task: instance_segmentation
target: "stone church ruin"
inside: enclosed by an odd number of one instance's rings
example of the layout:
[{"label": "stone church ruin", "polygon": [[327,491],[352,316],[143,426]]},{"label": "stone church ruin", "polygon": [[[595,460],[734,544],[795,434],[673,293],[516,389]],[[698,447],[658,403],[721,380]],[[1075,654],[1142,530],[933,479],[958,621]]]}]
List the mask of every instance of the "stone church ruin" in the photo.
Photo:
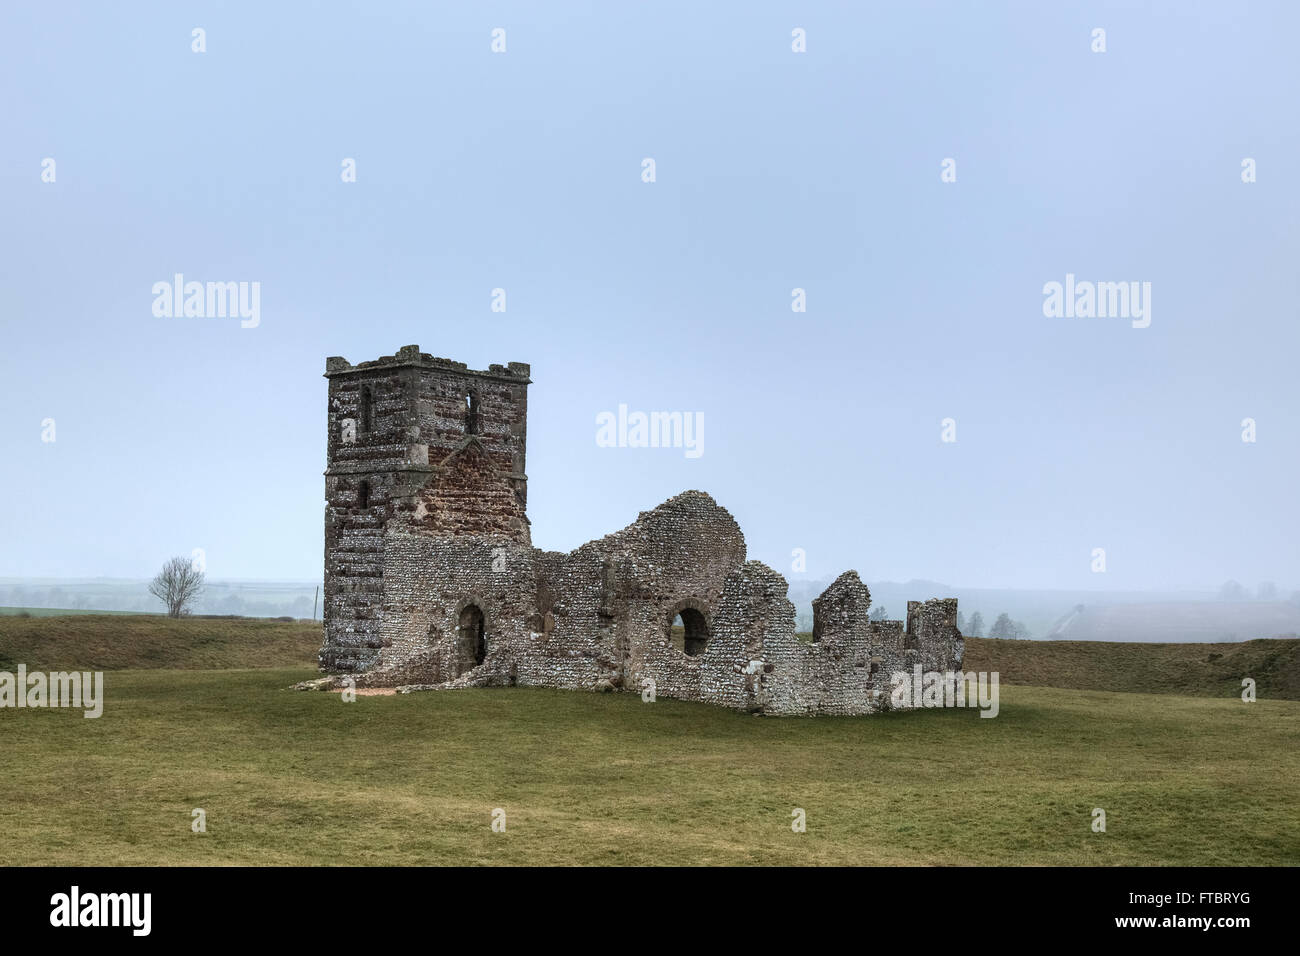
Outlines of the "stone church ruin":
[{"label": "stone church ruin", "polygon": [[734,518],[705,493],[688,490],[645,512],[624,529],[563,554],[534,548],[527,513],[526,439],[530,365],[514,362],[478,371],[407,345],[393,355],[355,365],[340,357],[328,358],[328,465],[326,477],[324,640],[319,664],[335,685],[350,675],[358,686],[428,689],[518,685],[586,690],[643,692],[771,715],[872,713],[890,707],[890,677],[896,672],[960,670],[964,641],[956,626],[956,599],[908,602],[906,621],[869,621],[870,593],[854,571],[845,572],[815,601],[812,640],[797,636],[785,578],[759,561],[747,560],[745,540]]}]

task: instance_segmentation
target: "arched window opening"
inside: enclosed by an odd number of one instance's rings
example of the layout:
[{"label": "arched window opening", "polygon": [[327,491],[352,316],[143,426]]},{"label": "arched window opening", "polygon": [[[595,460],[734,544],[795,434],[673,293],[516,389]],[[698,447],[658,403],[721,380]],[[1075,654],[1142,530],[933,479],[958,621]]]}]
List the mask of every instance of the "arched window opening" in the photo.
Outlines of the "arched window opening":
[{"label": "arched window opening", "polygon": [[479,428],[479,398],[476,392],[470,392],[466,394],[465,425],[465,434],[470,435],[478,434]]},{"label": "arched window opening", "polygon": [[694,608],[685,608],[676,614],[670,624],[670,638],[674,647],[688,656],[699,656],[704,652],[709,636],[707,622],[703,614]]}]

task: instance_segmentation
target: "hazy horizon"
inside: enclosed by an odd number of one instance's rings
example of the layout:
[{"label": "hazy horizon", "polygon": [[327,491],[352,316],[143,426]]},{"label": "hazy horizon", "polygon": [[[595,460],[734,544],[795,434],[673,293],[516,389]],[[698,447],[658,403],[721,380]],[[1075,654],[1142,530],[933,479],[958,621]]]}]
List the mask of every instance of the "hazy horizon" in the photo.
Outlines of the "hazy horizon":
[{"label": "hazy horizon", "polygon": [[[888,620],[905,620],[909,601],[921,601],[938,596],[958,599],[959,625],[965,633],[989,636],[994,621],[1004,615],[1022,638],[1044,639],[1194,642],[1284,637],[1300,635],[1300,592],[1281,592],[1271,600],[1252,593],[1229,601],[1220,593],[1208,591],[1142,591],[975,589],[922,580],[903,582],[869,581],[873,612]],[[160,602],[148,592],[147,579],[95,578],[0,578],[0,615],[30,609],[52,608],[75,613],[164,612]],[[320,618],[320,582],[209,580],[193,607],[193,613],[261,617]],[[831,582],[792,574],[787,594],[795,609],[796,628],[807,631],[813,626],[812,602]]]},{"label": "hazy horizon", "polygon": [[[1259,597],[1257,586],[1249,582],[1240,582],[1245,592],[1241,598],[1223,598],[1219,593],[1225,581],[1216,586],[1169,588],[1119,588],[1095,587],[1049,588],[983,587],[919,578],[900,580],[884,578],[874,580],[862,578],[869,585],[892,585],[896,586],[931,585],[959,590],[1002,591],[1034,593],[1093,593],[1101,595],[1131,594],[1141,596],[1176,595],[1201,595],[1202,599],[1228,603],[1268,600],[1285,601],[1300,593],[1300,589],[1268,579],[1260,584],[1273,583],[1278,593],[1272,598]],[[152,573],[138,576],[92,575],[57,575],[35,576],[0,575],[0,585],[19,583],[23,584],[94,581],[140,583],[152,580]],[[226,584],[314,586],[323,583],[323,575],[316,578],[275,578],[205,577],[208,584]],[[829,584],[844,571],[857,569],[845,568],[838,572],[814,575],[806,573],[784,572],[783,576],[792,588]]]}]

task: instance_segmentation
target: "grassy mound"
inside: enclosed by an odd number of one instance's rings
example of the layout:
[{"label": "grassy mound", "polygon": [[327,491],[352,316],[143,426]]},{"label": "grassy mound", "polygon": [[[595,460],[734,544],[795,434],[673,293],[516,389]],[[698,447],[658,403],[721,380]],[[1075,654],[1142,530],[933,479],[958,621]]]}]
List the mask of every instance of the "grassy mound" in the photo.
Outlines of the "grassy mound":
[{"label": "grassy mound", "polygon": [[170,618],[160,615],[80,614],[34,617],[0,616],[0,670],[13,670],[21,662],[31,671],[63,669],[98,670],[144,669],[206,669],[312,666],[322,642],[322,624],[309,621],[288,621],[254,618]]},{"label": "grassy mound", "polygon": [[1240,698],[1243,678],[1254,678],[1258,698],[1300,700],[1300,639],[1262,639],[1236,643],[1201,644],[1070,641],[1025,641],[966,638],[965,670],[998,672],[1003,683],[1091,690]]}]

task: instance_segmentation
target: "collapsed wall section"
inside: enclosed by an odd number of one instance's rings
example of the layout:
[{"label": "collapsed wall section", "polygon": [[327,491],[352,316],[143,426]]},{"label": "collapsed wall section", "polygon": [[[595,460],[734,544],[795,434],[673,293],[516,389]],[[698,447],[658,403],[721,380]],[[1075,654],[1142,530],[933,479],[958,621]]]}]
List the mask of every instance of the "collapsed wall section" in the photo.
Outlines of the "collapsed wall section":
[{"label": "collapsed wall section", "polygon": [[927,670],[949,670],[960,666],[962,639],[955,626],[956,600],[911,602],[907,627],[900,621],[870,621],[870,592],[853,571],[843,573],[814,603],[814,629],[810,641],[791,640],[783,633],[770,632],[764,643],[764,713],[865,715],[890,708],[896,674],[909,674],[918,662]]}]

